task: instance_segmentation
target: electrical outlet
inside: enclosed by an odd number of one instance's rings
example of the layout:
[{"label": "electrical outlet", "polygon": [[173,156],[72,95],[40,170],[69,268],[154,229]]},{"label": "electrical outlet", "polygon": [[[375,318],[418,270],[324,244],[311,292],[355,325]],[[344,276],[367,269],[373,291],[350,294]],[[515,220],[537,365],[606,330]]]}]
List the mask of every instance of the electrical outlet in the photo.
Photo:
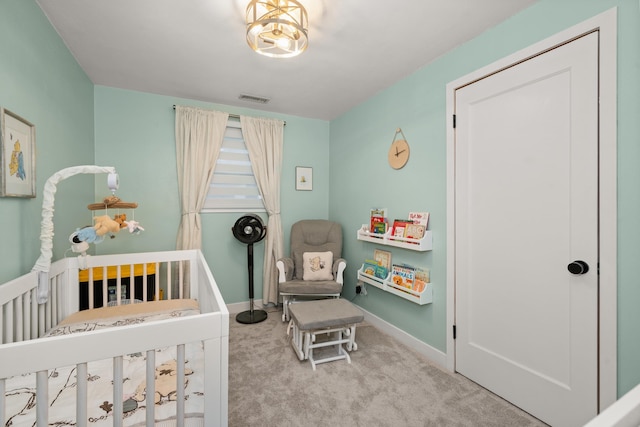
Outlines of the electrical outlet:
[{"label": "electrical outlet", "polygon": [[361,290],[360,294],[363,295],[367,295],[366,287],[363,285],[361,286]]}]

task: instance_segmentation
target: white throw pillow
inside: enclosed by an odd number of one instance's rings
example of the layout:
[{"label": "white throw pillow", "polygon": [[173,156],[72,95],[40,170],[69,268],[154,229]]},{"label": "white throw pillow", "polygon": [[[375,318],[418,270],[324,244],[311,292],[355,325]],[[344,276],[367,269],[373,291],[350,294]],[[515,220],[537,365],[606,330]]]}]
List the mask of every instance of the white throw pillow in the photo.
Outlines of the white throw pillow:
[{"label": "white throw pillow", "polygon": [[318,280],[332,280],[333,276],[332,272],[333,256],[332,252],[328,251],[326,252],[307,252],[303,253],[303,280],[313,281]]}]

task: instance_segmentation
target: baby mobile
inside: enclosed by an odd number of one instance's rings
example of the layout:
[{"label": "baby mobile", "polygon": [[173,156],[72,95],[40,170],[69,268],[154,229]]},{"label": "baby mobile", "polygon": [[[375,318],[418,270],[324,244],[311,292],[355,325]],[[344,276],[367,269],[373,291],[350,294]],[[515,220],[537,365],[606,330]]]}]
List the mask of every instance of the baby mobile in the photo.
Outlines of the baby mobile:
[{"label": "baby mobile", "polygon": [[[99,244],[108,236],[115,239],[115,234],[121,230],[126,228],[130,234],[139,234],[145,229],[135,219],[135,210],[139,205],[134,202],[124,202],[114,194],[119,186],[117,174],[111,174],[108,178],[108,186],[112,193],[111,195],[104,198],[102,202],[89,204],[88,209],[92,211],[105,210],[104,215],[94,215],[93,220],[94,226],[86,226],[78,229],[71,235],[69,239],[72,244],[72,251],[78,253],[84,253],[88,248],[89,243]],[[120,211],[122,209],[129,209],[133,211],[132,219],[127,219],[127,214]],[[110,210],[116,212],[111,214]]]}]

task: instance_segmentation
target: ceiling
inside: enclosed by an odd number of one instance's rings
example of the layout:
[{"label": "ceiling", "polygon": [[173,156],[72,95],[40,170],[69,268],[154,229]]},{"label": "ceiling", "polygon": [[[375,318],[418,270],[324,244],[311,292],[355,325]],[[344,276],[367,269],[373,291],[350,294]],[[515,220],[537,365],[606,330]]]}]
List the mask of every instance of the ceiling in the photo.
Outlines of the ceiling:
[{"label": "ceiling", "polygon": [[[244,12],[249,0],[36,0],[93,84],[319,119],[331,120],[449,51],[534,3],[535,0],[340,0],[301,0],[309,15],[309,48],[298,57],[286,59],[267,58],[254,52],[246,44]],[[270,98],[270,103],[262,104],[240,100],[241,94]]]}]

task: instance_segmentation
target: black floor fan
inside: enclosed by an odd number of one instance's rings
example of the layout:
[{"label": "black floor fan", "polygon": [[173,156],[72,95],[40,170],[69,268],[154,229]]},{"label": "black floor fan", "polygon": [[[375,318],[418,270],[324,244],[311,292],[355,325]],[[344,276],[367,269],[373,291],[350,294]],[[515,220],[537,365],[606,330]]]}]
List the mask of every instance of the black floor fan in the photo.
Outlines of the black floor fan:
[{"label": "black floor fan", "polygon": [[254,294],[253,253],[253,244],[262,240],[266,235],[266,227],[259,216],[252,214],[248,214],[239,218],[235,223],[232,229],[233,235],[241,242],[247,244],[249,284],[249,294],[250,310],[239,313],[235,318],[239,323],[248,324],[258,323],[267,319],[267,313],[263,310],[254,310]]}]

